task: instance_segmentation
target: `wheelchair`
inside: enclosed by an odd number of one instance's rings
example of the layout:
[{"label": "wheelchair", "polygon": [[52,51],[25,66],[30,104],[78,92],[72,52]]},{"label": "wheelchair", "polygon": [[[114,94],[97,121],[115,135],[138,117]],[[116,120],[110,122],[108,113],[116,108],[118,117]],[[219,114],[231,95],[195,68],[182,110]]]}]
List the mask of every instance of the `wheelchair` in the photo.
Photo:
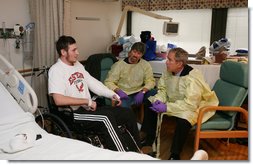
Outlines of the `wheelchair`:
[{"label": "wheelchair", "polygon": [[61,106],[59,107],[55,105],[52,97],[48,96],[48,103],[49,108],[39,115],[36,116],[35,120],[43,129],[49,133],[60,136],[79,140],[89,143],[93,145],[101,148],[105,148],[105,145],[103,144],[103,140],[100,133],[88,130],[85,130],[80,123],[76,123],[74,120],[73,111],[70,106]]},{"label": "wheelchair", "polygon": [[[36,115],[35,120],[39,126],[49,133],[60,136],[79,140],[87,142],[93,145],[101,148],[105,148],[105,146],[103,143],[104,140],[101,137],[101,133],[96,132],[88,130],[86,130],[80,124],[75,122],[74,119],[73,115],[73,111],[70,106],[65,106],[57,107],[51,95],[46,95],[47,98],[48,108],[38,107],[43,112],[37,111],[40,113]],[[42,71],[36,76],[44,75],[46,81],[48,78],[48,73],[49,67],[42,67],[44,68],[38,70],[38,71]]]},{"label": "wheelchair", "polygon": [[[45,130],[49,133],[60,136],[79,140],[92,144],[94,146],[107,149],[107,147],[104,139],[102,133],[98,132],[93,132],[95,131],[85,129],[85,127],[79,122],[74,120],[74,115],[73,111],[70,106],[56,106],[54,103],[53,99],[50,95],[49,98],[49,109],[48,111],[43,113],[35,118],[36,122]],[[136,142],[134,138],[128,130],[125,125],[119,125],[118,128],[120,132],[120,133],[123,137],[125,144],[127,144],[127,150],[132,151],[141,152],[141,151]],[[99,106],[103,106],[102,104]]]}]

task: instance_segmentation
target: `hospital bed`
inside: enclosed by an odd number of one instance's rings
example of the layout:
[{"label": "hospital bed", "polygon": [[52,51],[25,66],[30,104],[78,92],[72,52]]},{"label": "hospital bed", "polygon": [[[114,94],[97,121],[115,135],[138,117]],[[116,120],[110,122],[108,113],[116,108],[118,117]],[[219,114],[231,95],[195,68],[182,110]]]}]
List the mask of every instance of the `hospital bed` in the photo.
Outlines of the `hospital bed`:
[{"label": "hospital bed", "polygon": [[36,95],[33,90],[23,77],[17,71],[1,54],[0,57],[0,98],[1,102],[0,115],[0,159],[3,160],[158,160],[148,155],[132,152],[121,152],[113,151],[96,147],[88,143],[76,140],[58,136],[48,133],[39,126],[35,121],[34,113],[36,112],[38,103]]}]

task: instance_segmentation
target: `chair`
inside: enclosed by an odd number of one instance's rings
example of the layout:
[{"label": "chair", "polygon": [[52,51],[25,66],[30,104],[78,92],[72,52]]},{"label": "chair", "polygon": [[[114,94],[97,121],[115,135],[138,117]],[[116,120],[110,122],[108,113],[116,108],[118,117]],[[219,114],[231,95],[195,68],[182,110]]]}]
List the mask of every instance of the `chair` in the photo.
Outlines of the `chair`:
[{"label": "chair", "polygon": [[[235,128],[236,118],[237,112],[241,113],[246,120],[247,123],[248,119],[248,112],[244,109],[240,107],[248,94],[248,79],[249,69],[248,64],[230,61],[227,61],[221,64],[220,75],[220,79],[216,81],[216,82],[213,88],[219,100],[219,106],[214,106],[204,107],[200,110],[196,126],[196,133],[194,147],[194,151],[198,151],[200,139],[209,138],[248,138],[248,130],[238,130]],[[216,111],[215,115],[208,120],[204,123],[202,123],[203,116],[205,112],[211,111],[215,111]]]},{"label": "chair", "polygon": [[[47,95],[48,109],[43,110],[43,114],[37,115],[35,119],[38,124],[45,130],[49,133],[50,133],[64,137],[76,139],[84,141],[98,147],[103,147],[103,145],[99,137],[101,133],[89,130],[83,129],[82,125],[74,121],[74,117],[73,110],[70,106],[57,106],[54,101],[52,95],[51,97],[48,93]],[[44,74],[46,78],[48,78],[48,74],[49,68],[45,68],[42,72],[37,75]]]},{"label": "chair", "polygon": [[104,82],[105,79],[109,70],[110,70],[112,65],[117,61],[117,59],[114,54],[108,53],[102,53],[98,54],[94,54],[89,56],[86,61],[82,63],[85,67],[86,71],[88,72],[94,77],[98,80],[102,82]]},{"label": "chair", "polygon": [[[108,73],[111,68],[111,67],[117,60],[117,59],[114,54],[108,53],[102,53],[98,54],[94,54],[89,56],[87,60],[83,63],[82,63],[85,67],[86,71],[90,73],[91,77],[92,76],[103,83],[106,78]],[[111,100],[103,98],[99,98],[98,97],[97,102],[103,105],[111,105]],[[93,93],[92,95],[94,95]]]},{"label": "chair", "polygon": [[95,146],[103,148],[104,146],[102,143],[102,139],[99,132],[95,132],[90,130],[86,130],[82,125],[74,120],[74,116],[72,108],[69,106],[57,106],[54,101],[52,96],[48,95],[47,97],[48,101],[48,111],[43,113],[35,118],[36,122],[45,130],[49,133],[60,136],[69,138],[76,139],[87,142]]}]

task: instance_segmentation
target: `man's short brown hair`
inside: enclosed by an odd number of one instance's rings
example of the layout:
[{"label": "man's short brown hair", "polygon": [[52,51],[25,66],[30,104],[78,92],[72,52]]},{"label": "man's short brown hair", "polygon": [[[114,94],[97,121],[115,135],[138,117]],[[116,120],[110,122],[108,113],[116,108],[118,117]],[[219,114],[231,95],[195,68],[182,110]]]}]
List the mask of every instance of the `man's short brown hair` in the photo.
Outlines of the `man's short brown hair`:
[{"label": "man's short brown hair", "polygon": [[146,50],[146,45],[144,43],[140,42],[137,42],[133,44],[131,48],[131,51],[134,50],[138,51],[142,53],[142,55],[144,55]]}]

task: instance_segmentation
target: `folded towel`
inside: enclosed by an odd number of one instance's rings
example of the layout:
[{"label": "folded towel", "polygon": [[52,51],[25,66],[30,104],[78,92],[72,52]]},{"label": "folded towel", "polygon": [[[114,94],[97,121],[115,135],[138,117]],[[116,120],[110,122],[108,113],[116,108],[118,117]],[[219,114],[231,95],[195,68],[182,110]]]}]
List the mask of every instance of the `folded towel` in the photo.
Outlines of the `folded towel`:
[{"label": "folded towel", "polygon": [[[14,153],[25,150],[34,146],[34,142],[42,137],[40,134],[37,134],[31,131],[22,131],[22,133],[19,133],[17,134],[9,140],[9,144],[8,142],[5,146],[1,147],[1,150],[6,153]],[[26,133],[23,133],[24,132]]]}]

